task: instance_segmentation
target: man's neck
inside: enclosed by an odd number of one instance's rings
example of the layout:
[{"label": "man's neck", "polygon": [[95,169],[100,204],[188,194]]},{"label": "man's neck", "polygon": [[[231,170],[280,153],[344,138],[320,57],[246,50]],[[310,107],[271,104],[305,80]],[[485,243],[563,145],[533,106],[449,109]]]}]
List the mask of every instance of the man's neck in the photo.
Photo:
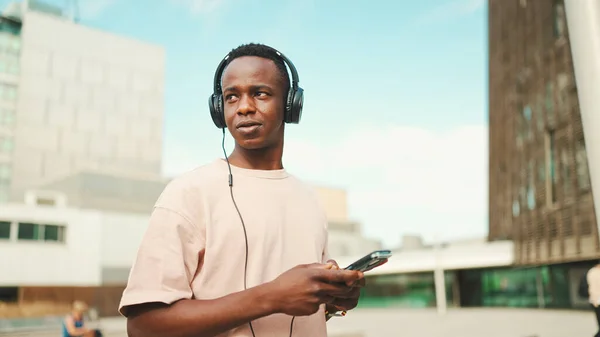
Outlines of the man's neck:
[{"label": "man's neck", "polygon": [[228,159],[231,165],[246,169],[263,170],[276,170],[283,169],[282,158],[283,150],[282,146],[274,148],[255,150],[249,150],[242,148],[236,144],[235,148]]}]

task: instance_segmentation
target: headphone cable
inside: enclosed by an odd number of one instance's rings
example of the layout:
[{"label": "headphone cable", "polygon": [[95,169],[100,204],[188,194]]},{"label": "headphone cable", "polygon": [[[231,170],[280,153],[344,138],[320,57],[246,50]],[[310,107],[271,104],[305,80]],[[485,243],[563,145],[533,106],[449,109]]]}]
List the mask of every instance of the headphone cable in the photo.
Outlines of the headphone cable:
[{"label": "headphone cable", "polygon": [[[244,290],[247,290],[247,274],[248,264],[249,246],[247,232],[244,220],[235,200],[233,192],[233,178],[231,166],[226,152],[225,145],[225,128],[222,128],[223,133],[222,140],[222,148],[223,152],[228,168],[229,173],[228,178],[228,182],[231,199],[238,215],[243,229],[245,241],[245,253],[244,274],[244,278],[243,282],[244,286]],[[293,316],[290,325],[290,332],[289,337],[292,337],[293,333],[293,327],[295,316]],[[252,323],[252,321],[249,321],[248,324],[253,337],[256,337]]]}]

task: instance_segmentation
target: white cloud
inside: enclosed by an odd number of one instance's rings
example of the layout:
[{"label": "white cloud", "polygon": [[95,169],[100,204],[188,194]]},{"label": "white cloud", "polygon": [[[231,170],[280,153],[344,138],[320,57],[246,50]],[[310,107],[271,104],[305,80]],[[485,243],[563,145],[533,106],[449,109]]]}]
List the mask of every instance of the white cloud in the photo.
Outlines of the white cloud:
[{"label": "white cloud", "polygon": [[[304,180],[315,183],[342,187],[348,190],[351,217],[362,222],[366,234],[383,240],[388,245],[397,244],[401,234],[419,233],[429,240],[436,236],[440,238],[460,238],[486,235],[487,231],[487,127],[478,125],[461,127],[443,132],[414,127],[396,126],[372,126],[360,125],[345,132],[337,131],[338,137],[331,140],[290,132],[286,144],[284,163],[287,169]],[[173,173],[192,168],[200,162],[222,155],[218,148],[205,151],[195,148],[195,154],[183,146],[168,146],[167,157],[167,172]]]},{"label": "white cloud", "polygon": [[434,236],[445,238],[483,236],[487,231],[487,128],[483,126],[466,126],[443,132],[436,132],[421,128],[397,126],[371,127],[361,127],[348,132],[331,143],[314,142],[304,139],[290,139],[287,143],[285,164],[288,168],[302,177],[313,181],[347,187],[352,215],[362,221],[366,233],[384,239],[386,243],[393,244],[399,239],[401,233],[418,232],[430,240]]}]

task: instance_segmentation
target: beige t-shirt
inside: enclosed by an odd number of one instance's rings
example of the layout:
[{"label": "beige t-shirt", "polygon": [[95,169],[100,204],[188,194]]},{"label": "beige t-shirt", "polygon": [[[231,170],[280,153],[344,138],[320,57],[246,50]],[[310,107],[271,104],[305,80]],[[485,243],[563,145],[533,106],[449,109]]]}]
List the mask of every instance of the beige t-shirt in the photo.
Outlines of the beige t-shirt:
[{"label": "beige t-shirt", "polygon": [[[211,163],[186,173],[170,182],[157,201],[131,271],[128,282],[120,303],[119,311],[126,316],[126,306],[150,302],[161,302],[169,304],[181,299],[215,299],[244,289],[245,238],[242,225],[230,195],[227,166],[225,160],[219,159]],[[327,259],[327,220],[315,194],[310,188],[283,170],[250,170],[232,166],[234,197],[246,227],[249,246],[247,288],[271,281],[284,272],[300,264],[323,262]],[[257,337],[280,337],[289,335],[291,316],[276,314],[252,322]],[[293,337],[326,337],[326,329],[323,305],[320,311],[310,316],[295,318]],[[231,337],[252,336],[247,323],[221,336]]]}]

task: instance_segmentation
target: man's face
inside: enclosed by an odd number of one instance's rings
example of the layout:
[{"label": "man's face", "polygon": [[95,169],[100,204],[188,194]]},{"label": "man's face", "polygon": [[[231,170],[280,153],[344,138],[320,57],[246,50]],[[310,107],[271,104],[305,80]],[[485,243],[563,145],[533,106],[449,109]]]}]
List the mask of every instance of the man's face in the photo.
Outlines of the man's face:
[{"label": "man's face", "polygon": [[228,65],[223,74],[222,80],[224,111],[226,124],[237,144],[246,149],[261,149],[271,147],[281,143],[284,128],[283,121],[285,94],[284,89],[285,85],[282,81],[278,68],[272,60],[253,56],[243,56],[235,59]]}]

